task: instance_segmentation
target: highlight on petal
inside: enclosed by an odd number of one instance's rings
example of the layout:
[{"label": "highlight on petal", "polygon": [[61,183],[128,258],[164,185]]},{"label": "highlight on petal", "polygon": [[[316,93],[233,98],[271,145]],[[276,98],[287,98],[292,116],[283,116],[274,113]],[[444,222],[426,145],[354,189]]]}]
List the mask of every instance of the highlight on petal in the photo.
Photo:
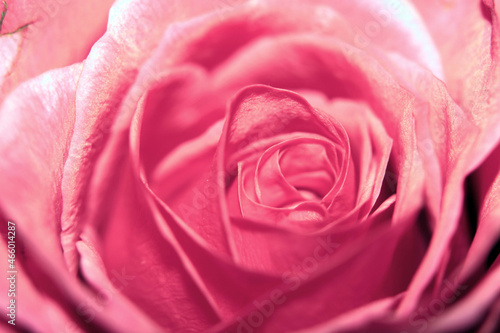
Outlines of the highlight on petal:
[{"label": "highlight on petal", "polygon": [[437,77],[443,80],[442,58],[433,39],[419,13],[410,0],[378,0],[374,1],[366,0],[358,0],[350,2],[326,0],[314,0],[313,3],[327,4],[340,13],[352,25],[355,32],[354,38],[348,42],[358,48],[373,51],[368,47],[373,44],[382,49],[387,53],[397,53],[409,59],[430,70]]},{"label": "highlight on petal", "polygon": [[[269,0],[265,1],[250,1],[244,6],[232,6],[222,21],[217,14],[203,18],[203,22],[193,22],[181,23],[178,35],[182,41],[174,51],[174,61],[181,63],[195,63],[201,65],[208,70],[214,69],[246,46],[261,38],[294,33],[308,33],[320,36],[336,37],[358,49],[370,51],[379,50],[390,53],[397,53],[429,69],[439,78],[443,78],[443,72],[440,55],[427,29],[418,12],[410,1],[397,1],[383,0],[371,1],[359,0],[348,2],[325,0],[303,1],[289,1],[284,4],[282,0]],[[199,52],[200,49],[217,50],[217,52]]]}]

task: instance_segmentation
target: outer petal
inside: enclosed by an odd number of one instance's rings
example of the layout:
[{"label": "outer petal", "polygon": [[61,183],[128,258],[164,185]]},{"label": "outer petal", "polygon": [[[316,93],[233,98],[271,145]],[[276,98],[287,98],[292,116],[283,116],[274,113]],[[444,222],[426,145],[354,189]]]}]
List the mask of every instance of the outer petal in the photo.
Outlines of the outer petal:
[{"label": "outer petal", "polygon": [[[24,255],[24,249],[21,244],[18,228],[16,237],[15,286],[16,294],[15,299],[16,309],[16,315],[15,326],[5,323],[7,327],[20,328],[34,332],[53,331],[64,331],[71,327],[71,332],[83,332],[76,323],[73,323],[71,317],[62,306],[58,302],[51,298],[46,296],[43,291],[38,290],[21,263],[27,258]],[[5,273],[8,278],[12,269],[8,267],[7,258],[8,258],[7,245],[4,238],[7,234],[2,232],[2,236],[0,253],[5,260],[2,259],[1,268]],[[0,301],[2,308],[7,308],[12,297],[8,297],[9,284],[10,280],[3,278],[0,284],[3,290],[7,291],[0,295]],[[7,221],[2,220],[2,229],[7,225]],[[42,308],[39,304],[43,304]]]},{"label": "outer petal", "polygon": [[[140,95],[151,80],[138,82],[139,97],[136,90],[131,91],[131,100],[125,99],[126,93],[136,78],[138,70],[154,50],[166,27],[175,20],[190,17],[207,9],[209,3],[199,6],[191,6],[186,2],[181,6],[175,1],[169,2],[122,0],[115,3],[111,10],[107,32],[94,46],[85,62],[76,96],[75,105],[76,109],[75,128],[67,161],[65,165],[65,174],[62,185],[65,198],[62,216],[62,242],[67,261],[71,269],[75,268],[76,253],[74,244],[80,231],[80,225],[75,222],[83,220],[90,180],[92,176],[98,155],[100,154],[107,139],[110,128],[120,107],[123,107],[122,116],[130,118]],[[123,151],[123,146],[116,151]],[[154,75],[149,74],[149,80]]]},{"label": "outer petal", "polygon": [[442,57],[445,76],[444,79],[451,94],[459,104],[474,115],[478,121],[487,121],[474,111],[476,105],[483,103],[478,95],[491,88],[483,84],[494,64],[498,46],[492,46],[492,41],[498,44],[498,36],[492,38],[492,34],[497,35],[498,22],[494,22],[494,12],[485,3],[490,3],[490,7],[494,1],[483,1],[479,0],[469,1],[448,1],[412,0],[422,16]]},{"label": "outer petal", "polygon": [[419,13],[410,1],[404,0],[395,1],[391,0],[362,0],[350,1],[314,0],[313,3],[329,5],[339,12],[351,25],[355,32],[353,39],[347,41],[357,48],[371,50],[370,46],[375,45],[388,53],[397,53],[404,57],[409,59],[430,70],[437,78],[443,78],[442,64],[440,55]]},{"label": "outer petal", "polygon": [[0,162],[0,185],[2,189],[0,196],[0,204],[8,219],[22,225],[40,238],[39,242],[48,252],[53,254],[53,261],[61,263],[60,241],[62,198],[61,184],[64,164],[67,158],[75,118],[74,101],[77,83],[83,64],[77,64],[69,67],[52,71],[22,85],[6,100],[0,112],[0,127],[3,135],[0,141],[0,150],[2,158]]},{"label": "outer petal", "polygon": [[364,330],[370,330],[374,331],[374,328],[369,327],[372,321],[376,322],[387,317],[387,314],[391,312],[401,297],[399,295],[393,297],[382,299],[368,304],[357,309],[351,311],[336,318],[313,327],[308,328],[305,330],[296,331],[296,333],[312,333],[335,332],[358,332]]},{"label": "outer petal", "polygon": [[[458,232],[463,232],[459,228],[461,205],[464,199],[463,193],[463,187],[466,176],[483,161],[498,142],[500,133],[498,123],[495,119],[498,115],[496,107],[498,100],[496,96],[491,96],[486,103],[476,105],[474,110],[490,121],[480,123],[470,114],[470,110],[464,110],[460,108],[451,100],[443,86],[431,76],[422,72],[417,68],[405,65],[408,69],[412,69],[415,75],[402,80],[415,94],[419,98],[429,101],[427,106],[416,109],[417,133],[420,139],[419,146],[422,157],[429,175],[441,174],[442,188],[427,184],[427,194],[431,210],[438,220],[428,252],[419,271],[416,275],[408,292],[399,309],[400,314],[404,313],[416,304],[418,295],[422,294],[424,286],[434,278],[437,285],[441,284],[445,271],[454,269],[448,261],[449,250],[446,246]],[[500,82],[495,77],[496,67],[493,62],[487,87],[482,93],[489,95],[499,87]],[[397,64],[402,64],[401,59],[393,59],[393,70],[400,68]],[[431,142],[430,149],[426,148],[426,141]],[[436,200],[440,201],[440,205],[433,204]]]},{"label": "outer petal", "polygon": [[[86,262],[90,257],[80,247],[83,259],[82,269],[83,277],[89,285],[84,285],[78,278],[74,276],[63,266],[53,260],[53,254],[48,252],[37,244],[36,238],[29,231],[24,229],[22,225],[18,225],[16,228],[25,247],[27,260],[24,264],[32,282],[41,290],[49,294],[52,298],[71,319],[66,325],[69,332],[79,326],[85,331],[126,331],[130,327],[137,327],[141,330],[154,332],[158,332],[158,326],[149,320],[139,311],[128,303],[122,301],[121,297],[115,297],[106,302],[101,289],[96,292],[91,288],[93,281]],[[128,279],[127,273],[121,266],[117,272],[111,271],[111,279],[115,278],[120,281]],[[107,285],[106,276],[99,282],[102,286]]]},{"label": "outer petal", "polygon": [[495,249],[495,244],[500,242],[500,165],[498,162],[500,159],[500,146],[498,146],[481,167],[472,176],[477,185],[476,191],[474,191],[480,206],[477,229],[463,265],[460,279],[466,280],[476,273],[483,272],[488,264],[488,260],[491,260],[498,256],[498,249]]},{"label": "outer petal", "polygon": [[[62,233],[61,237],[66,259],[71,270],[75,270],[77,254],[75,244],[80,231],[89,181],[93,171],[96,157],[101,151],[111,123],[126,92],[135,79],[137,69],[147,58],[164,28],[169,22],[167,8],[157,3],[137,3],[133,1],[118,1],[111,10],[107,33],[94,46],[86,60],[81,74],[79,86],[75,98],[75,106],[76,110],[75,125],[62,183],[64,202],[62,217]],[[119,63],[113,59],[120,59]]]},{"label": "outer petal", "polygon": [[[117,312],[129,311],[117,299],[107,304],[104,311],[101,304],[96,304],[94,296],[85,289],[83,285],[67,272],[67,267],[63,257],[60,238],[61,230],[62,193],[61,186],[63,175],[63,167],[66,160],[74,124],[74,99],[78,78],[82,69],[82,64],[52,71],[23,84],[11,94],[4,104],[0,114],[0,124],[5,135],[0,143],[3,158],[0,164],[0,182],[3,190],[0,195],[0,201],[2,209],[10,220],[16,222],[17,239],[26,245],[29,259],[24,262],[26,273],[20,269],[21,281],[29,276],[36,288],[53,291],[47,300],[47,316],[59,318],[53,324],[55,328],[50,330],[65,330],[66,326],[77,329],[82,324],[74,313],[83,317],[82,321],[93,327],[98,326],[119,327]],[[30,293],[21,291],[25,282],[20,282],[20,304],[31,302],[33,298],[42,300],[36,292]],[[135,324],[150,328],[154,325],[136,317],[133,311],[127,316]],[[26,308],[26,315],[34,319],[35,308]],[[21,316],[20,320],[27,325],[33,325],[32,321]],[[53,301],[59,306],[52,306]],[[26,282],[28,290],[30,284]],[[104,319],[107,315],[110,319]]]},{"label": "outer petal", "polygon": [[[213,69],[244,46],[261,37],[293,32],[310,33],[317,35],[335,36],[355,47],[369,52],[374,49],[382,49],[387,52],[399,54],[429,69],[438,77],[443,77],[440,56],[418,12],[410,2],[405,0],[401,1],[380,0],[372,1],[365,0],[347,1],[317,0],[310,1],[298,0],[287,1],[279,0],[270,0],[266,1],[248,1],[247,6],[238,7],[228,13],[224,21],[220,21],[217,16],[208,17],[202,22],[192,22],[184,25],[190,27],[179,34],[188,47],[177,46],[174,57],[177,61],[198,63],[208,69]],[[218,52],[199,52],[200,49],[216,49]],[[221,38],[222,34],[229,37]]]},{"label": "outer petal", "polygon": [[[8,9],[0,33],[0,46],[2,59],[0,73],[0,104],[8,92],[9,92],[22,82],[48,70],[69,65],[84,60],[94,43],[105,31],[109,8],[114,0],[71,1],[65,0],[55,0],[29,1],[7,0]],[[0,12],[5,8],[0,3]],[[24,29],[16,31],[25,25]]]},{"label": "outer petal", "polygon": [[481,318],[485,318],[490,309],[496,304],[500,296],[500,269],[499,260],[497,260],[495,265],[491,270],[478,284],[472,291],[451,309],[441,316],[437,318],[435,322],[430,323],[429,332],[454,332],[465,329],[470,329],[477,327]]}]

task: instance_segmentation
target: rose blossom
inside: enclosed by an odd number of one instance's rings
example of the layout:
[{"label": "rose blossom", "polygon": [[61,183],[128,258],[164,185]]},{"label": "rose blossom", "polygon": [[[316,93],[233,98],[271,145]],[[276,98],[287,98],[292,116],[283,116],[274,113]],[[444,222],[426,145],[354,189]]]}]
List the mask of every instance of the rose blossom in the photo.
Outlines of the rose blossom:
[{"label": "rose blossom", "polygon": [[[364,332],[495,332],[500,326],[500,268],[499,264],[500,204],[499,21],[495,1],[291,1],[79,1],[7,1],[2,11],[0,97],[0,215],[4,226],[2,268],[9,272],[8,221],[16,223],[16,314],[2,321],[3,329],[39,332]],[[8,314],[10,280],[3,279],[0,300]]]}]

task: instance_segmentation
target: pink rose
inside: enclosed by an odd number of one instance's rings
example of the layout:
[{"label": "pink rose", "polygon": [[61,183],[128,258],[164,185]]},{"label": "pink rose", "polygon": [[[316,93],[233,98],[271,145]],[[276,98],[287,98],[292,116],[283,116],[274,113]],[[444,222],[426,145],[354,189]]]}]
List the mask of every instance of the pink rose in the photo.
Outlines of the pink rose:
[{"label": "pink rose", "polygon": [[86,1],[51,0],[5,2],[0,23],[0,130],[0,217],[2,221],[1,267],[5,273],[0,300],[5,314],[2,329],[41,332],[452,332],[464,331],[495,332],[500,328],[500,125],[499,14],[494,0],[452,2],[388,0],[313,1],[153,1],[148,0]]}]

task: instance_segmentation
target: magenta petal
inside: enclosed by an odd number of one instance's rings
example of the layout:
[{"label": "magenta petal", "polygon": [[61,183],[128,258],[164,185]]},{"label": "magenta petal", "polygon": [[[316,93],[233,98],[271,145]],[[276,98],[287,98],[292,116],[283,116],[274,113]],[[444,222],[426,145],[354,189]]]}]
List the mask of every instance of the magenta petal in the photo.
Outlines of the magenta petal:
[{"label": "magenta petal", "polygon": [[122,288],[123,294],[161,326],[173,329],[182,329],[202,330],[218,321],[217,308],[213,307],[210,298],[189,264],[190,260],[180,248],[177,241],[170,232],[166,238],[165,234],[168,224],[163,220],[157,222],[158,212],[150,208],[150,195],[133,172],[133,168],[128,163],[122,171],[119,194],[114,204],[105,229],[102,233],[101,250],[103,262],[108,274],[125,271],[127,275],[134,277],[125,281],[113,280],[115,288]]},{"label": "magenta petal", "polygon": [[[93,244],[96,240],[88,240],[96,237],[90,237],[86,235],[86,241],[79,241],[76,245],[78,251],[80,255],[80,266],[83,277],[97,292],[101,305],[105,307],[109,311],[109,315],[122,320],[124,329],[133,325],[141,330],[161,332],[161,328],[149,318],[144,310],[138,307],[128,299],[124,297],[123,290],[128,287],[128,283],[136,277],[123,269],[121,271],[115,270],[110,270],[110,278],[108,278],[104,264],[100,255],[97,249]],[[112,280],[116,284],[116,288],[113,284]]]},{"label": "magenta petal", "polygon": [[298,333],[312,333],[335,332],[349,332],[367,330],[375,330],[369,326],[372,322],[383,321],[392,310],[399,300],[401,295],[395,296],[375,301],[351,311],[350,311],[324,323],[302,330],[296,332]]}]

